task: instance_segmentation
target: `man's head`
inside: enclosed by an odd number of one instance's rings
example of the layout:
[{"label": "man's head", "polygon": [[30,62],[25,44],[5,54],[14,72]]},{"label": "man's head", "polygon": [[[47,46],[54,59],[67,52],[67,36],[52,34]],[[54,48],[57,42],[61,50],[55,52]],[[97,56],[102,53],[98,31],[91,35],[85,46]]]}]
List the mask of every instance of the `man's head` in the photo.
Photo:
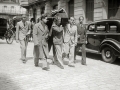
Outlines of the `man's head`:
[{"label": "man's head", "polygon": [[74,17],[70,17],[69,19],[69,23],[72,25],[75,24],[75,20]]},{"label": "man's head", "polygon": [[46,14],[42,14],[40,19],[42,20],[40,21],[44,21],[42,22],[47,23],[47,15]]},{"label": "man's head", "polygon": [[57,10],[58,9],[58,5],[54,5],[53,8],[53,10]]},{"label": "man's head", "polygon": [[55,23],[59,26],[61,23],[61,17],[58,15],[56,15],[54,19]]},{"label": "man's head", "polygon": [[79,22],[82,24],[84,20],[84,17],[82,16],[79,17]]},{"label": "man's head", "polygon": [[27,16],[26,15],[22,15],[22,20],[24,23],[27,19]]}]

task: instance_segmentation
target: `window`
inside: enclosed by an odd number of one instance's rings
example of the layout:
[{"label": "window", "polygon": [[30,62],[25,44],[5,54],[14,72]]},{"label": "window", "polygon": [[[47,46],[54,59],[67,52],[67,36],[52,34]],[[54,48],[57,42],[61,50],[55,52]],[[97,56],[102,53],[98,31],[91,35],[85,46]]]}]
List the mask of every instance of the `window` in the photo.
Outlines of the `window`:
[{"label": "window", "polygon": [[95,25],[93,24],[91,24],[88,29],[90,31],[94,31],[95,29]]},{"label": "window", "polygon": [[120,0],[108,0],[108,18],[111,19],[120,19]]},{"label": "window", "polygon": [[93,21],[94,11],[94,0],[86,0],[86,17],[87,21]]},{"label": "window", "polygon": [[13,14],[14,10],[14,6],[11,6],[11,11]]},{"label": "window", "polygon": [[100,31],[104,31],[105,29],[105,25],[99,25],[98,27],[97,25],[97,30]]},{"label": "window", "polygon": [[42,7],[41,10],[41,14],[44,14],[45,10],[45,7]]},{"label": "window", "polygon": [[113,32],[117,32],[118,28],[117,25],[110,25],[109,28],[110,30],[108,31]]},{"label": "window", "polygon": [[68,3],[68,9],[69,7],[68,13],[69,11],[69,17],[73,17],[74,15],[74,0],[70,0]]},{"label": "window", "polygon": [[7,12],[7,6],[4,6],[4,7],[3,11],[6,12]]}]

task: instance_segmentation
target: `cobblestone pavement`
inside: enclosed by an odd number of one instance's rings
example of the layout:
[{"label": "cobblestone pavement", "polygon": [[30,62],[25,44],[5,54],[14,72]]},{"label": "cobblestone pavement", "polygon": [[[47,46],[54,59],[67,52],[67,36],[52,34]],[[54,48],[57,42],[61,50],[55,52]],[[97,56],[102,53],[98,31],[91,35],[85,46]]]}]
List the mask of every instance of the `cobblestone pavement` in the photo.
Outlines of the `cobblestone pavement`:
[{"label": "cobblestone pavement", "polygon": [[[120,61],[118,60],[113,64],[109,64],[102,61],[101,60],[101,56],[96,54],[91,54],[87,53],[87,66],[84,66],[80,64],[80,61],[81,57],[79,56],[77,56],[77,63],[75,64],[75,68],[66,66],[65,64],[65,69],[61,69],[58,67],[54,65],[50,65],[50,70],[48,71],[44,71],[39,67],[34,67],[33,60],[33,44],[31,41],[28,46],[27,57],[28,60],[26,64],[23,64],[20,59],[19,61],[20,55],[20,45],[14,41],[13,44],[6,44],[5,40],[0,40],[0,90],[120,90]],[[51,60],[47,60],[50,62],[51,62]],[[51,52],[50,55],[52,55]]]}]

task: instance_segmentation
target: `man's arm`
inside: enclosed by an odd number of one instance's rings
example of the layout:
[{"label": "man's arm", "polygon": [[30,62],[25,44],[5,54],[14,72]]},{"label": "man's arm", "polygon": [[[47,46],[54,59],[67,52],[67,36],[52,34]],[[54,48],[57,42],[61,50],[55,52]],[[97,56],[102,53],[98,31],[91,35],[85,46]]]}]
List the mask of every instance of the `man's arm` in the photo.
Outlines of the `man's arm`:
[{"label": "man's arm", "polygon": [[77,44],[78,35],[76,34],[78,34],[77,31],[77,25],[75,28],[75,43]]},{"label": "man's arm", "polygon": [[28,23],[28,31],[27,35],[30,34],[31,30],[31,25],[32,25],[29,21]]},{"label": "man's arm", "polygon": [[33,37],[34,45],[38,45],[39,44],[38,42],[37,33],[38,35],[37,31],[37,27],[38,26],[34,25],[33,30]]},{"label": "man's arm", "polygon": [[52,29],[57,32],[59,32],[63,31],[63,27],[61,26],[59,27],[53,26]]},{"label": "man's arm", "polygon": [[17,23],[16,30],[16,40],[19,40],[19,23]]}]

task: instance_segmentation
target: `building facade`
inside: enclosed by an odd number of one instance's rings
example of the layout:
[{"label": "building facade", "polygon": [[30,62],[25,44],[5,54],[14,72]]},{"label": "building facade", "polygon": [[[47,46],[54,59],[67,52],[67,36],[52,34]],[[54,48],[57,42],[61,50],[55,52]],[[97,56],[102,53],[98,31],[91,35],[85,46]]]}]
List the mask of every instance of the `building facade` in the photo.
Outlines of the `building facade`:
[{"label": "building facade", "polygon": [[29,18],[34,18],[36,19],[40,17],[42,13],[50,13],[52,9],[53,9],[55,5],[58,5],[58,9],[60,8],[64,8],[68,14],[69,18],[71,16],[75,17],[77,23],[80,16],[83,16],[85,19],[84,23],[88,23],[92,21],[95,21],[103,19],[120,19],[120,0],[22,0],[20,0],[25,2],[23,3],[22,1],[21,6],[22,6],[26,8],[27,8]]},{"label": "building facade", "polygon": [[26,9],[24,8],[19,5],[19,0],[0,0],[0,18],[4,18],[8,19],[9,18],[13,18],[15,16],[19,16],[23,14],[26,14]]}]

